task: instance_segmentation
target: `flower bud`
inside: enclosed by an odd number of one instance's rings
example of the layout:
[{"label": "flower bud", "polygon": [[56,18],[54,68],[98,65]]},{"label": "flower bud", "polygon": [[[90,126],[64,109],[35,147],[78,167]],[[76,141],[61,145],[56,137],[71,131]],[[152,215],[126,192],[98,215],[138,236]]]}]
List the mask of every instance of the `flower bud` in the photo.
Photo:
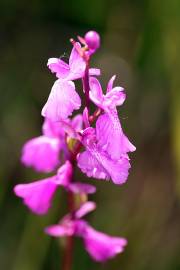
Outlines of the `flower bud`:
[{"label": "flower bud", "polygon": [[90,31],[86,33],[85,36],[85,40],[90,50],[94,52],[99,48],[100,44],[100,37],[98,33],[94,31]]}]

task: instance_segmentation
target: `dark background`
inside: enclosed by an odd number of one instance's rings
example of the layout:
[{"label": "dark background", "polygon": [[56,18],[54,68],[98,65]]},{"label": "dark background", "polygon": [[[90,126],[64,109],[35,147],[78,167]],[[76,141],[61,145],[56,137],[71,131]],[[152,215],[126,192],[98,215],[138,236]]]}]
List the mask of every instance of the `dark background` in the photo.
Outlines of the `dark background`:
[{"label": "dark background", "polygon": [[[117,82],[126,88],[128,98],[123,106],[119,108],[119,112],[124,130],[137,147],[137,151],[131,155],[132,167],[128,182],[123,186],[116,186],[111,183],[95,180],[88,180],[97,185],[98,191],[91,199],[97,201],[98,205],[97,211],[89,215],[88,219],[95,228],[110,234],[128,237],[129,243],[124,253],[104,265],[93,263],[84,250],[81,241],[77,240],[74,258],[73,270],[111,270],[180,270],[180,262],[180,121],[180,4],[180,0],[136,0],[132,1],[118,0],[65,1],[35,0],[28,1],[0,0],[0,188],[0,270],[52,270],[61,269],[60,265],[63,252],[63,243],[44,234],[42,229],[48,225],[57,222],[58,217],[66,213],[66,200],[65,195],[61,190],[56,196],[53,207],[46,217],[38,217],[30,213],[13,193],[13,186],[17,183],[39,179],[45,177],[23,167],[20,163],[21,148],[25,141],[40,134],[43,120],[39,113],[48,96],[55,78],[48,70],[46,66],[48,57],[59,57],[65,53],[69,54],[71,47],[68,39],[78,34],[82,35],[89,30],[94,29],[100,33],[102,38],[101,48],[94,57],[94,65],[102,69],[102,81],[104,86],[112,74],[117,74]],[[77,169],[77,178],[86,179]]]}]

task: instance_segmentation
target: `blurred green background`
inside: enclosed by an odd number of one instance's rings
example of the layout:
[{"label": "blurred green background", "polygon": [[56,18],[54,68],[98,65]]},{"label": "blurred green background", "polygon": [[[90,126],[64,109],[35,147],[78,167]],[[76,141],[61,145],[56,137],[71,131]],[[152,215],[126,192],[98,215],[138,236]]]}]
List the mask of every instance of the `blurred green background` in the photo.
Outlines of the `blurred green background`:
[{"label": "blurred green background", "polygon": [[[98,191],[91,199],[98,202],[98,209],[88,217],[89,222],[97,229],[113,235],[124,236],[128,238],[129,243],[124,253],[103,265],[92,262],[84,250],[81,241],[77,240],[74,258],[73,270],[150,270],[154,269],[163,270],[180,270],[180,119],[180,0],[131,0],[93,0],[89,1],[75,0],[58,1],[43,0],[20,1],[6,0],[0,0],[0,161],[0,270],[59,270],[64,249],[57,239],[52,239],[43,233],[43,228],[48,225],[57,222],[59,215],[66,213],[66,202],[65,195],[61,190],[56,196],[53,207],[46,217],[38,217],[30,213],[13,193],[13,186],[17,183],[39,179],[44,176],[23,167],[20,163],[21,148],[25,141],[40,134],[41,125],[43,120],[39,113],[47,98],[55,78],[47,69],[46,65],[48,57],[57,57],[70,52],[69,38],[74,37],[78,34],[83,35],[86,31],[94,29],[100,32],[102,39],[101,48],[94,57],[93,65],[102,68],[102,81],[104,86],[112,74],[117,74],[117,82],[126,88],[128,98],[123,106],[119,110],[123,127],[130,138],[137,147],[137,151],[131,155],[132,161],[132,167],[128,182],[123,186],[116,186],[111,183],[94,180],[89,180],[97,186]],[[84,176],[77,170],[77,178],[84,180]]]}]

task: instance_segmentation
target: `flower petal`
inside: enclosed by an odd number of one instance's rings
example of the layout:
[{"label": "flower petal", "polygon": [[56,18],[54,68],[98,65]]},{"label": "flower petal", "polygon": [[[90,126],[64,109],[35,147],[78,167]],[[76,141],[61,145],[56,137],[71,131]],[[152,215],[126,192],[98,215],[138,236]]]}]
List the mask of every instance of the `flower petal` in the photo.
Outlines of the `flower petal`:
[{"label": "flower petal", "polygon": [[42,114],[43,116],[48,118],[52,121],[60,121],[61,119],[65,119],[72,114],[73,111],[79,109],[81,105],[81,101],[79,96],[76,92],[74,83],[70,81],[65,81],[57,80],[54,84],[46,104],[44,106],[42,110]]},{"label": "flower petal", "polygon": [[102,109],[107,112],[112,109],[116,109],[116,106],[119,106],[123,104],[125,100],[126,96],[122,87],[117,87],[111,88],[113,87],[113,83],[115,79],[115,76],[113,76],[110,80],[107,87],[107,91],[106,95],[104,95],[100,84],[98,80],[96,78],[92,77],[90,79],[90,90],[89,94],[90,98],[96,105]]},{"label": "flower petal", "polygon": [[64,138],[65,134],[61,121],[57,122],[52,122],[50,119],[46,118],[45,118],[42,128],[43,135],[47,136],[48,137],[58,137],[62,139]]},{"label": "flower petal", "polygon": [[81,206],[75,213],[75,217],[78,219],[80,219],[86,215],[90,212],[96,209],[96,203],[89,201],[87,202],[82,205]]},{"label": "flower petal", "polygon": [[49,69],[50,69],[52,73],[56,73],[56,77],[59,78],[63,79],[68,76],[68,75],[70,71],[69,65],[62,60],[57,58],[50,58],[48,61],[47,65]]},{"label": "flower petal", "polygon": [[73,127],[70,121],[67,121],[70,119],[65,119],[67,120],[61,120],[61,124],[65,132],[70,138],[79,139],[80,141],[80,136],[78,132],[76,132],[76,131]]},{"label": "flower petal", "polygon": [[69,80],[73,80],[82,78],[84,76],[84,72],[86,67],[86,64],[84,60],[80,55],[76,48],[82,49],[80,43],[76,42],[75,45],[72,50],[71,53],[69,60],[70,73],[67,79]]},{"label": "flower petal", "polygon": [[121,184],[125,183],[128,177],[128,172],[131,166],[130,165],[129,160],[127,156],[123,156],[119,159],[117,160],[113,160],[103,151],[96,148],[92,149],[88,148],[85,152],[81,153],[78,158],[78,165],[81,170],[89,177],[92,177],[100,179],[104,179],[108,180],[111,178],[114,184]]},{"label": "flower petal", "polygon": [[101,165],[106,172],[106,179],[107,179],[111,178],[114,184],[121,184],[125,183],[128,177],[128,172],[131,166],[130,165],[129,160],[126,156],[125,158],[124,156],[117,160],[113,160],[107,155],[103,151],[99,151],[97,150],[91,152],[96,159]]},{"label": "flower petal", "polygon": [[59,185],[66,187],[68,187],[69,184],[71,180],[72,174],[72,165],[68,160],[58,169],[56,183]]},{"label": "flower petal", "polygon": [[110,108],[115,108],[117,106],[121,106],[124,102],[126,98],[126,94],[123,91],[125,90],[121,87],[116,87],[111,90],[111,91],[106,94],[103,106],[104,106],[104,109],[109,107]]},{"label": "flower petal", "polygon": [[83,122],[86,128],[90,127],[89,118],[89,113],[87,107],[85,107],[83,111]]},{"label": "flower petal", "polygon": [[[107,145],[103,146],[99,145],[97,145],[97,138],[95,137],[94,130],[93,128],[89,127],[84,130],[82,134],[82,142],[85,147],[86,147],[86,151],[80,153],[78,157],[77,156],[78,164],[79,168],[85,173],[86,173],[88,177],[92,177],[100,179],[105,179],[109,180],[111,178],[114,183],[117,184],[123,184],[127,179],[128,175],[128,171],[130,167],[129,159],[126,153],[118,157],[118,159],[112,159],[111,157],[106,150],[107,146]],[[104,147],[105,149],[102,148]]]},{"label": "flower petal", "polygon": [[55,178],[53,175],[53,177],[27,184],[20,184],[15,186],[14,191],[16,195],[22,198],[25,205],[30,208],[31,211],[37,214],[41,215],[46,214],[51,205],[52,198],[54,193],[56,190],[57,186],[55,182]]},{"label": "flower petal", "polygon": [[46,228],[45,231],[48,234],[52,236],[57,237],[72,236],[74,233],[74,226],[66,226],[62,224],[62,225],[60,224],[56,224],[58,225],[52,225]]},{"label": "flower petal", "polygon": [[107,90],[106,93],[107,93],[113,89],[113,85],[116,78],[116,75],[112,76],[112,77],[109,81],[107,86]]},{"label": "flower petal", "polygon": [[99,82],[96,78],[92,77],[90,77],[89,82],[90,86],[90,90],[89,94],[90,98],[95,104],[101,108],[102,108],[102,104],[104,97],[103,99],[103,94],[101,86]]},{"label": "flower petal", "polygon": [[58,139],[56,138],[49,138],[45,136],[41,136],[30,140],[23,146],[21,159],[22,163],[26,165],[27,167],[31,167],[35,168],[35,170],[42,172],[50,172],[54,170],[59,163],[59,159],[60,143]]},{"label": "flower petal", "polygon": [[78,166],[84,174],[85,173],[88,177],[92,177],[100,179],[109,179],[109,175],[103,167],[91,153],[91,152],[87,150],[79,154],[78,159]]},{"label": "flower petal", "polygon": [[124,248],[127,244],[127,240],[123,238],[117,237],[113,237],[105,234],[101,232],[97,231],[89,225],[86,225],[86,234],[84,234],[83,238],[84,240],[85,248],[89,254],[94,260],[99,262],[103,262],[115,256],[119,253],[123,252]]},{"label": "flower petal", "polygon": [[104,150],[108,152],[112,159],[118,159],[122,156],[121,155],[126,153],[129,152],[135,151],[135,148],[125,135],[122,130],[121,124],[116,111],[115,110],[108,114],[106,113],[100,116],[99,117],[96,123],[96,127],[97,145],[103,149]]},{"label": "flower petal", "polygon": [[75,116],[71,119],[71,124],[74,129],[76,132],[80,132],[82,130],[83,122],[83,118],[81,114],[79,114]]},{"label": "flower petal", "polygon": [[101,70],[96,68],[90,68],[89,71],[89,76],[100,76],[101,74]]},{"label": "flower petal", "polygon": [[76,183],[71,183],[68,187],[69,190],[74,193],[80,193],[91,194],[96,192],[96,187],[92,185],[79,182],[74,182]]}]

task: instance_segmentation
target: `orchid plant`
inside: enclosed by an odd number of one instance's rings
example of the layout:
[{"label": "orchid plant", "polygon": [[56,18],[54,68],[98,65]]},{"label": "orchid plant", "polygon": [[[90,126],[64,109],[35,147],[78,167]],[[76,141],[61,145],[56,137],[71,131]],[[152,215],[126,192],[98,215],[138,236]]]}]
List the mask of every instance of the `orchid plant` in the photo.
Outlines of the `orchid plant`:
[{"label": "orchid plant", "polygon": [[[75,179],[74,172],[76,165],[85,174],[89,177],[106,180],[111,180],[114,184],[121,185],[127,181],[130,165],[130,160],[127,152],[135,152],[135,147],[129,140],[123,132],[116,107],[122,105],[126,99],[126,95],[123,88],[119,86],[114,86],[115,76],[112,77],[107,84],[106,93],[103,93],[101,85],[98,79],[101,73],[100,69],[94,68],[90,68],[90,61],[92,56],[100,46],[100,38],[98,33],[94,31],[89,31],[83,38],[78,36],[78,41],[70,40],[73,47],[69,59],[69,63],[64,62],[61,58],[49,58],[47,65],[51,72],[56,74],[57,79],[52,88],[47,101],[42,110],[42,114],[44,121],[42,128],[42,135],[28,141],[23,147],[21,160],[24,165],[28,167],[33,167],[37,172],[54,173],[50,177],[27,184],[19,184],[15,186],[14,191],[16,195],[23,199],[23,203],[34,213],[40,215],[46,214],[49,210],[51,206],[54,194],[58,188],[63,188],[67,191],[68,207],[69,213],[54,225],[45,228],[45,232],[50,235],[56,237],[66,237],[66,248],[62,270],[71,270],[72,262],[73,241],[74,237],[82,237],[85,249],[94,261],[103,262],[113,257],[117,254],[123,251],[127,243],[126,238],[110,236],[96,230],[84,219],[84,216],[96,208],[96,204],[92,201],[88,201],[88,195],[96,192],[96,188],[90,184],[79,182]],[[74,82],[76,80],[82,80],[82,85],[83,107]],[[72,117],[72,113],[82,107],[81,112]],[[91,101],[95,106],[94,113],[90,112]],[[77,203],[76,196],[80,198]]]}]

